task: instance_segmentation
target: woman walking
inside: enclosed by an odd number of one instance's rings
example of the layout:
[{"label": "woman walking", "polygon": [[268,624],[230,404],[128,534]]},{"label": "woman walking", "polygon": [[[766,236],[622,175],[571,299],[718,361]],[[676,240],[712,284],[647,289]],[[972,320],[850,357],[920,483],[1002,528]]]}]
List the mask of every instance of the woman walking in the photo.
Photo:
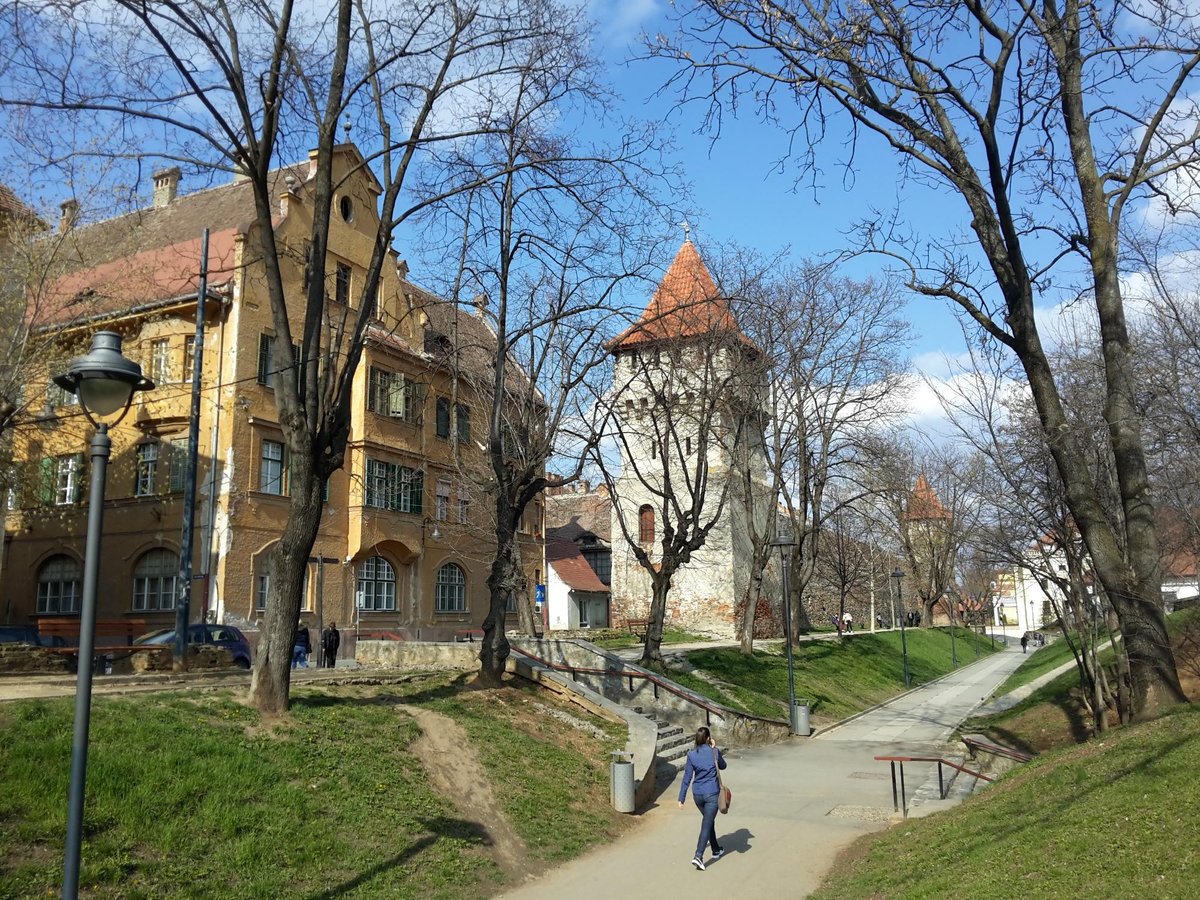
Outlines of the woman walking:
[{"label": "woman walking", "polygon": [[710,863],[720,858],[724,852],[717,839],[715,832],[715,821],[718,811],[718,796],[719,790],[718,769],[726,769],[726,764],[707,727],[702,726],[696,731],[694,748],[688,752],[685,772],[679,795],[679,808],[684,808],[686,795],[689,784],[693,785],[693,799],[702,816],[702,821],[695,855],[691,864],[698,870],[703,871],[705,867],[703,856],[706,844],[711,845],[712,853]]}]

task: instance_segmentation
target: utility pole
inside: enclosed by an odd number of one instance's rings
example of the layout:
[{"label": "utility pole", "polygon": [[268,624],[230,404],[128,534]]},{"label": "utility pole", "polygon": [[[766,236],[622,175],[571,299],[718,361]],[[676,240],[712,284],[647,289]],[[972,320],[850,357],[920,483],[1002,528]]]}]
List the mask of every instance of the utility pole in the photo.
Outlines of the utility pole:
[{"label": "utility pole", "polygon": [[202,237],[199,284],[197,297],[196,324],[193,353],[192,392],[184,486],[179,583],[177,589],[175,658],[173,667],[177,672],[186,668],[187,640],[190,615],[194,521],[195,516],[199,429],[203,364],[203,351],[207,286],[209,229],[205,228]]}]

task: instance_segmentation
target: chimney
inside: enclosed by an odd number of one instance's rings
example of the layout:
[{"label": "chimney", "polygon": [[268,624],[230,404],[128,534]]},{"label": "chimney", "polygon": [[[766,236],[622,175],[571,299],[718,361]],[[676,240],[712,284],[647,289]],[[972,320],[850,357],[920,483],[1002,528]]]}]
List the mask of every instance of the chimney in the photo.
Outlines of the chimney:
[{"label": "chimney", "polygon": [[162,208],[167,206],[176,198],[181,171],[177,166],[153,172],[153,207]]},{"label": "chimney", "polygon": [[59,233],[64,233],[72,228],[75,224],[78,218],[79,212],[79,202],[74,199],[70,199],[63,202],[60,206],[61,212],[59,226]]}]

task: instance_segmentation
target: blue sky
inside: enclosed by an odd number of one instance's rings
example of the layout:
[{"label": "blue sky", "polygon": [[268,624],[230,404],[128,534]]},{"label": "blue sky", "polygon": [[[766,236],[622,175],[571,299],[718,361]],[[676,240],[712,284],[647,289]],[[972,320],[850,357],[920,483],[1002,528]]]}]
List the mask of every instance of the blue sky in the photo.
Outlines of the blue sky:
[{"label": "blue sky", "polygon": [[[852,246],[851,228],[877,208],[886,212],[900,205],[911,226],[932,228],[935,236],[945,236],[948,222],[965,221],[961,201],[899,183],[895,158],[879,140],[866,136],[858,147],[854,173],[846,173],[836,136],[829,139],[822,152],[823,171],[814,186],[809,178],[797,185],[797,166],[786,162],[788,137],[776,126],[761,123],[750,111],[737,119],[727,118],[718,141],[701,132],[704,109],[698,104],[679,108],[674,95],[654,96],[672,70],[665,61],[633,59],[640,54],[639,33],[664,28],[661,5],[655,0],[592,0],[591,11],[598,24],[595,47],[608,64],[610,76],[629,115],[666,122],[676,134],[676,159],[682,163],[693,190],[680,204],[702,211],[691,223],[697,243],[735,241],[771,253],[788,247],[795,259],[838,253]],[[960,354],[964,342],[957,320],[943,301],[912,297],[903,314],[915,326],[910,354],[919,369],[940,375],[942,354]],[[846,264],[845,274],[860,277],[883,274],[885,262],[879,257],[863,257]]]}]

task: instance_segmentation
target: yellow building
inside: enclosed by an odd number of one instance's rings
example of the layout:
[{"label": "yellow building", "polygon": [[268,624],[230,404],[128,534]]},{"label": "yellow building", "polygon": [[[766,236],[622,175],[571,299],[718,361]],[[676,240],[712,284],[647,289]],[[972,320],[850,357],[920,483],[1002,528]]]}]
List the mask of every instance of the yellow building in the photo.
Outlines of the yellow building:
[{"label": "yellow building", "polygon": [[[78,353],[97,329],[115,330],[157,388],[135,396],[130,412],[112,434],[97,618],[145,619],[149,624],[173,624],[178,583],[183,487],[189,422],[201,231],[210,229],[193,571],[192,615],[254,629],[268,594],[267,558],[289,513],[286,455],[273,395],[275,337],[262,264],[256,257],[252,189],[245,180],[180,195],[178,169],[155,172],[153,205],[131,214],[84,226],[76,224],[77,208],[65,203],[59,236],[68,262],[38,327],[55,330]],[[445,639],[481,623],[489,606],[486,579],[494,547],[486,495],[485,403],[473,393],[463,368],[486,366],[495,337],[479,315],[462,311],[406,281],[407,266],[392,253],[381,278],[378,315],[371,325],[356,376],[346,465],[332,476],[302,601],[303,617],[314,628],[335,620],[343,632],[343,655],[352,651],[355,630],[423,640]],[[22,623],[79,612],[84,544],[87,423],[70,396],[48,386],[50,373],[28,389],[45,393],[44,413],[13,436],[18,488],[9,495],[2,580],[2,621]],[[378,184],[351,143],[334,148],[335,202],[329,241],[328,319],[335,323],[356,310],[377,227]],[[290,327],[300,335],[305,262],[311,223],[308,195],[315,159],[271,173],[275,236],[284,254],[284,288],[298,299]],[[541,501],[526,519],[524,554],[531,583],[541,582]]]}]

